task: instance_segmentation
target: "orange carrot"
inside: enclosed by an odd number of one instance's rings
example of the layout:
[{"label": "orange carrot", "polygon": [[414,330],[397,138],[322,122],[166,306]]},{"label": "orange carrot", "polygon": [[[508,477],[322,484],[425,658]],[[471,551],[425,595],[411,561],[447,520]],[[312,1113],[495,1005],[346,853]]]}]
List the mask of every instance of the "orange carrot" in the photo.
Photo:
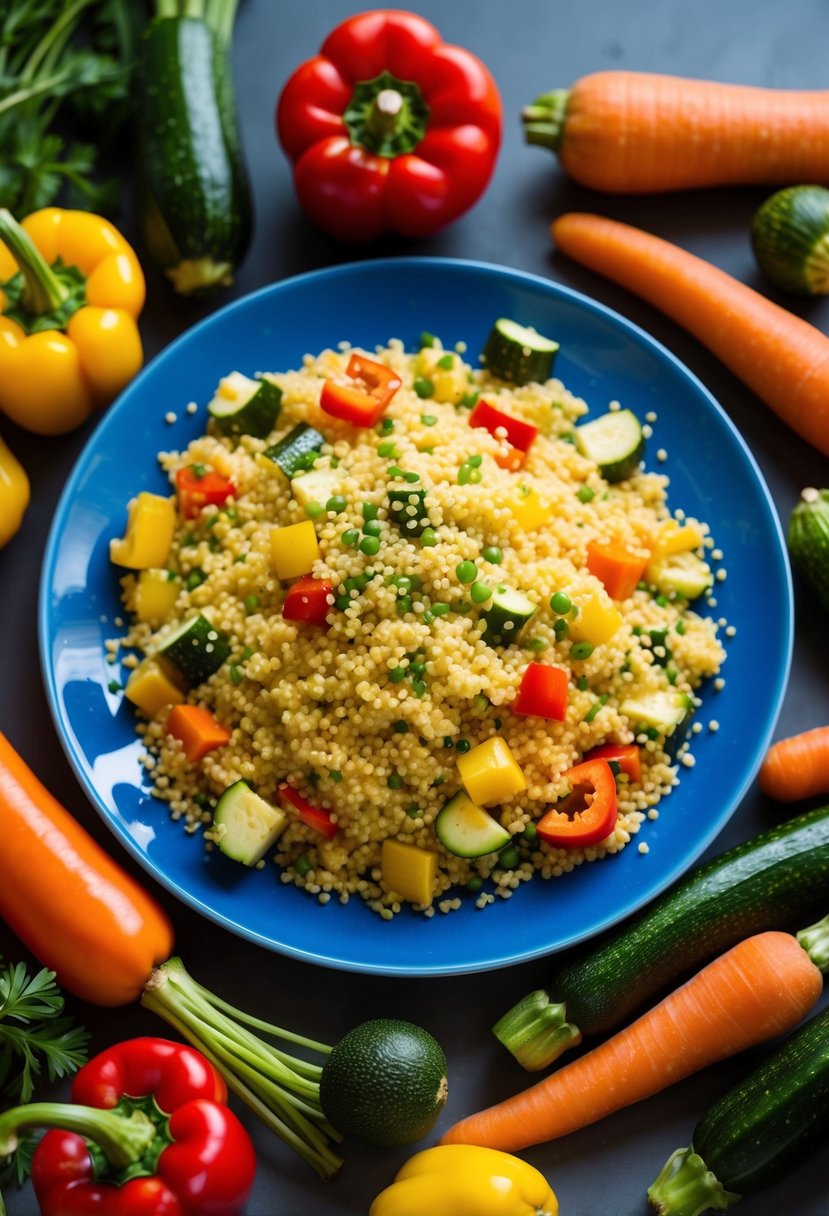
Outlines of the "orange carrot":
[{"label": "orange carrot", "polygon": [[231,731],[219,723],[210,711],[199,706],[182,704],[174,707],[166,720],[165,731],[181,741],[186,758],[192,763],[198,762],[212,750],[227,743],[231,737]]},{"label": "orange carrot", "polygon": [[726,952],[633,1023],[601,1045],[521,1093],[457,1123],[444,1134],[440,1143],[467,1143],[511,1151],[566,1135],[647,1097],[702,1068],[790,1030],[810,1011],[822,991],[822,974],[794,936],[774,931],[752,936]]},{"label": "orange carrot", "polygon": [[796,801],[829,792],[829,726],[822,726],[778,741],[769,748],[760,770],[759,779],[761,788],[769,797],[782,801]]},{"label": "orange carrot", "polygon": [[613,193],[651,193],[728,184],[786,184],[829,181],[829,91],[781,90],[626,71],[606,71],[583,76],[568,90],[555,90],[540,97],[521,113],[527,141],[552,148],[568,176],[592,188]]},{"label": "orange carrot", "polygon": [[594,215],[570,212],[555,220],[550,231],[561,252],[627,288],[667,314],[696,337],[769,406],[790,427],[825,455],[829,455],[829,338],[819,330],[702,259],[662,239],[625,224]]},{"label": "orange carrot", "polygon": [[611,598],[621,600],[630,598],[644,574],[647,563],[647,557],[637,557],[618,541],[613,540],[605,543],[590,541],[587,546],[587,569],[602,582]]}]

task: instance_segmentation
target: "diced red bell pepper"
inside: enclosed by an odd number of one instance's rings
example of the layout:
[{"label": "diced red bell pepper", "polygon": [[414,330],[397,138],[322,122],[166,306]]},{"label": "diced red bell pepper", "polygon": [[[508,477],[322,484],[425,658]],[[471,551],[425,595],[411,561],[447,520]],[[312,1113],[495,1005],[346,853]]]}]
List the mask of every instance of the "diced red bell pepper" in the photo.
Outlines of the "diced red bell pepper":
[{"label": "diced red bell pepper", "polygon": [[199,465],[188,465],[176,472],[176,487],[180,512],[185,519],[191,519],[198,516],[203,507],[208,505],[223,506],[228,499],[236,494],[236,487],[232,481],[212,469],[207,469]]},{"label": "diced red bell pepper", "polygon": [[324,579],[318,579],[311,576],[306,576],[297,580],[286,593],[282,613],[285,619],[323,626],[327,625],[326,618],[331,609],[328,597],[333,593],[332,584]]},{"label": "diced red bell pepper", "polygon": [[331,839],[338,832],[338,825],[332,820],[330,811],[318,808],[309,803],[291,785],[285,784],[279,787],[279,792],[281,796],[297,813],[301,821]]},{"label": "diced red bell pepper", "polygon": [[568,674],[563,668],[544,664],[539,662],[530,662],[525,670],[517,695],[512,705],[513,712],[524,715],[541,717],[558,721],[565,721],[568,699]]},{"label": "diced red bell pepper", "polygon": [[585,760],[563,774],[571,786],[571,792],[548,810],[537,825],[538,836],[549,843],[561,847],[586,847],[606,839],[613,830],[616,821],[617,809],[615,780],[608,761],[604,759]]},{"label": "diced red bell pepper", "polygon": [[612,764],[618,764],[620,771],[626,774],[633,783],[640,783],[642,774],[640,750],[639,746],[635,744],[621,744],[609,742],[598,746],[590,750],[585,756],[585,760],[598,759],[603,759]]},{"label": "diced red bell pepper", "polygon": [[350,358],[346,372],[353,384],[345,384],[328,379],[323,386],[320,401],[321,408],[330,415],[359,427],[372,427],[377,423],[401,384],[399,376],[383,364],[355,353]]},{"label": "diced red bell pepper", "polygon": [[538,432],[536,427],[522,420],[506,414],[485,400],[479,400],[469,416],[469,424],[474,427],[486,429],[494,436],[498,430],[504,431],[503,437],[511,446],[511,451],[505,455],[496,457],[496,461],[500,466],[514,471],[523,466],[527,454]]}]

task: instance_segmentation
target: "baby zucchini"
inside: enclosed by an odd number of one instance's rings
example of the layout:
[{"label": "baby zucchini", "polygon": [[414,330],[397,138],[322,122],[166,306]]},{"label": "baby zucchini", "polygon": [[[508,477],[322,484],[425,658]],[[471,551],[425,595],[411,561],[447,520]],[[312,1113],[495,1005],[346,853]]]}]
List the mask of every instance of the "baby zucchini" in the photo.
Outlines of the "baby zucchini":
[{"label": "baby zucchini", "polygon": [[505,1014],[494,1028],[494,1034],[529,1071],[544,1068],[581,1036],[610,1031],[681,974],[750,935],[766,929],[781,928],[809,914],[829,899],[829,809],[829,805],[791,820],[733,848],[696,869],[647,908],[638,918],[607,938],[587,954],[558,970],[549,988],[530,993]]},{"label": "baby zucchini", "polygon": [[758,265],[768,280],[783,291],[811,296],[829,293],[829,189],[813,185],[790,186],[777,192],[764,202],[754,216],[751,232],[753,249]]},{"label": "baby zucchini", "polygon": [[[692,1146],[675,1151],[648,1192],[649,1205],[661,1216],[675,1216],[729,1208],[742,1197],[771,1187],[825,1144],[829,1135],[829,1008],[805,1024],[753,1072],[718,1100],[700,1119],[693,1134]],[[794,1191],[787,1198],[797,1199]]]},{"label": "baby zucchini", "polygon": [[801,493],[801,497],[791,513],[787,537],[788,550],[794,567],[824,610],[829,612],[829,490],[806,487]]}]

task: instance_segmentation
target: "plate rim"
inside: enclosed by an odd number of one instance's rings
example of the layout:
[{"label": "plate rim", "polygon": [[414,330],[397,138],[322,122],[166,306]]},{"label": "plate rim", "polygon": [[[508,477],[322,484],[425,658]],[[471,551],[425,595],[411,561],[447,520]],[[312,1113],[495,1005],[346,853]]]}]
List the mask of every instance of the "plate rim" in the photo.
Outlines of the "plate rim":
[{"label": "plate rim", "polygon": [[[795,625],[793,581],[783,529],[769,486],[749,445],[727,412],[699,377],[660,340],[616,310],[585,293],[537,273],[477,259],[431,256],[386,256],[373,259],[359,259],[306,271],[259,287],[218,308],[183,331],[148,361],[102,416],[79,451],[56,505],[41,564],[37,612],[39,664],[50,714],[63,751],[87,799],[113,835],[152,880],[202,917],[244,940],[302,962],[348,972],[402,978],[435,978],[477,973],[524,964],[581,945],[636,915],[693,867],[737,811],[756,776],[782,710],[792,664]],[[444,271],[459,268],[528,284],[566,299],[622,329],[669,364],[701,394],[740,449],[765,502],[777,541],[783,580],[786,635],[774,702],[767,713],[764,730],[754,743],[752,760],[732,804],[723,810],[676,869],[665,872],[644,898],[635,897],[622,913],[611,913],[587,932],[573,932],[553,947],[548,944],[480,962],[455,964],[428,961],[421,964],[353,961],[279,942],[213,908],[162,870],[106,805],[84,770],[74,730],[62,709],[51,657],[51,590],[61,534],[89,455],[150,368],[155,371],[183,346],[227,316],[292,286],[374,270],[383,271],[414,266]]]}]

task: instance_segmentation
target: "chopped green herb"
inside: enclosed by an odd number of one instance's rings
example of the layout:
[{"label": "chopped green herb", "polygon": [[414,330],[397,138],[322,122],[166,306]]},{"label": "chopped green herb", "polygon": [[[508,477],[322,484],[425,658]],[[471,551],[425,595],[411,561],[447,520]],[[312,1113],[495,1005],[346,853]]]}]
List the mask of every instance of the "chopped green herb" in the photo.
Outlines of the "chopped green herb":
[{"label": "chopped green herb", "polygon": [[235,685],[239,685],[243,678],[243,673],[239,667],[235,665],[231,665],[229,671],[231,683]]},{"label": "chopped green herb", "polygon": [[596,717],[600,711],[607,702],[609,698],[608,694],[602,694],[588,711],[585,715],[583,721],[590,724]]},{"label": "chopped green herb", "polygon": [[394,459],[399,457],[401,453],[395,444],[391,442],[386,442],[379,445],[377,449],[378,455],[383,458],[390,459]]},{"label": "chopped green herb", "polygon": [[433,616],[437,618],[444,616],[451,612],[451,605],[447,603],[437,603],[432,605],[431,610]]},{"label": "chopped green herb", "polygon": [[675,625],[675,632],[681,636],[685,634],[686,630],[685,622],[681,619],[678,619]]},{"label": "chopped green herb", "polygon": [[427,684],[423,681],[418,679],[418,680],[413,681],[412,687],[413,691],[418,698],[420,698],[427,692]]},{"label": "chopped green herb", "polygon": [[121,690],[123,686],[118,680],[113,679],[108,682],[107,686],[109,693],[116,693]]},{"label": "chopped green herb", "polygon": [[580,676],[577,681],[577,687],[579,691],[587,691],[589,687],[589,680],[584,676]]}]

